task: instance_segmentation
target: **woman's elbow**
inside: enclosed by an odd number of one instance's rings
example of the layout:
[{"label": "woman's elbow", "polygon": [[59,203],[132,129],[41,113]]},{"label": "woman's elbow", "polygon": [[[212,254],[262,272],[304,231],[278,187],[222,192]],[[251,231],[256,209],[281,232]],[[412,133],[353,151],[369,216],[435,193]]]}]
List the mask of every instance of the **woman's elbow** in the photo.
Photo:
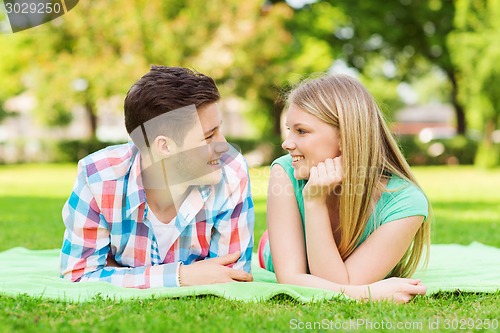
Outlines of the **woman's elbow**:
[{"label": "woman's elbow", "polygon": [[288,273],[276,273],[277,282],[280,284],[299,285],[298,281],[299,277],[302,274],[296,273],[286,272]]},{"label": "woman's elbow", "polygon": [[278,284],[293,284],[292,281],[293,279],[286,275],[282,276],[278,276],[278,275],[276,276]]}]

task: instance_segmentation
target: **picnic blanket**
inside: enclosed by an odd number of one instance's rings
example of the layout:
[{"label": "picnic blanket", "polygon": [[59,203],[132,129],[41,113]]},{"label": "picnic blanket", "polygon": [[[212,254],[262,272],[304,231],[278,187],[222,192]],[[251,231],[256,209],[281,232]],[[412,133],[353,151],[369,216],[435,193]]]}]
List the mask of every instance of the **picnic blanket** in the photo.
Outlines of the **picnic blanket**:
[{"label": "picnic blanket", "polygon": [[[257,259],[254,255],[252,271],[255,282],[247,283],[229,283],[177,288],[131,289],[119,287],[103,282],[72,283],[59,277],[59,249],[43,250],[30,250],[23,248],[14,248],[0,253],[0,293],[13,296],[21,294],[51,299],[61,299],[69,301],[89,301],[98,296],[116,299],[148,298],[153,297],[180,297],[206,295],[213,295],[239,301],[264,301],[279,295],[287,295],[301,302],[308,302],[348,297],[337,293],[320,289],[278,284],[274,274],[257,267]],[[467,246],[454,244],[431,245],[431,260],[426,271],[419,269],[414,276],[421,279],[428,288],[428,295],[441,291],[494,292],[500,289],[500,249],[478,243],[473,243]]]}]

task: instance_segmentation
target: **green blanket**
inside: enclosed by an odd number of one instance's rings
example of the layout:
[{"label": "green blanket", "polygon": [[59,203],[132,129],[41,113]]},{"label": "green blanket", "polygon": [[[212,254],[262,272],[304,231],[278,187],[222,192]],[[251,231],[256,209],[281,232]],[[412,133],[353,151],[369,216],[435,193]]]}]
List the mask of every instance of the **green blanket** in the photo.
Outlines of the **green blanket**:
[{"label": "green blanket", "polygon": [[[0,253],[0,293],[10,295],[27,294],[32,296],[73,301],[88,301],[97,296],[120,299],[160,297],[179,297],[203,295],[214,295],[229,299],[245,301],[256,301],[267,300],[277,295],[285,294],[301,302],[306,302],[339,298],[344,296],[336,293],[319,289],[277,284],[274,274],[257,267],[257,257],[253,262],[253,273],[255,282],[247,283],[230,283],[202,286],[175,288],[161,288],[141,290],[117,287],[104,282],[72,283],[59,278],[58,270],[59,260],[59,250],[30,250],[23,248],[14,248]],[[476,292],[493,292],[500,289],[500,249],[473,242],[470,246],[454,245],[432,245],[429,265],[426,271],[420,270],[415,274],[428,288],[428,295],[440,291],[452,291],[456,290]]]}]

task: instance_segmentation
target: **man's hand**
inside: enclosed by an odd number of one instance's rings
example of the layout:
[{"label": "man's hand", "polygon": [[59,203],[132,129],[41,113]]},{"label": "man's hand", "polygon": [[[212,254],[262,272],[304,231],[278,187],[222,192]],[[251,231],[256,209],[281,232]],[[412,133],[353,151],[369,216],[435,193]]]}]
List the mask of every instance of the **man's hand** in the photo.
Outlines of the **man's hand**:
[{"label": "man's hand", "polygon": [[318,199],[321,200],[326,198],[337,186],[341,184],[343,179],[342,158],[341,156],[327,159],[323,162],[318,163],[317,166],[311,168],[309,178],[303,190],[303,196],[305,200],[314,200]]},{"label": "man's hand", "polygon": [[202,285],[207,284],[231,282],[235,281],[246,282],[254,281],[252,275],[242,270],[237,270],[226,266],[236,262],[240,256],[240,251],[234,253],[219,257],[196,262],[189,265],[180,265],[180,281],[182,286]]}]

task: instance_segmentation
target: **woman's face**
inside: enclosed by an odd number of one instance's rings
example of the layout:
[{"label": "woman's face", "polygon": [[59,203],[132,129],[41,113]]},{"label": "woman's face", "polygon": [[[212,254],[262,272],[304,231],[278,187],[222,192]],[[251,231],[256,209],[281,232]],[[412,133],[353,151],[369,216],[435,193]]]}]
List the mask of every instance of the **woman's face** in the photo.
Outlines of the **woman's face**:
[{"label": "woman's face", "polygon": [[288,110],[286,118],[286,125],[289,130],[286,140],[283,142],[282,147],[289,152],[292,157],[292,165],[294,169],[294,175],[296,179],[308,179],[311,168],[319,163],[324,161],[328,158],[333,158],[340,155],[340,138],[338,129],[333,126],[326,123],[313,115],[308,113],[292,103]]}]

